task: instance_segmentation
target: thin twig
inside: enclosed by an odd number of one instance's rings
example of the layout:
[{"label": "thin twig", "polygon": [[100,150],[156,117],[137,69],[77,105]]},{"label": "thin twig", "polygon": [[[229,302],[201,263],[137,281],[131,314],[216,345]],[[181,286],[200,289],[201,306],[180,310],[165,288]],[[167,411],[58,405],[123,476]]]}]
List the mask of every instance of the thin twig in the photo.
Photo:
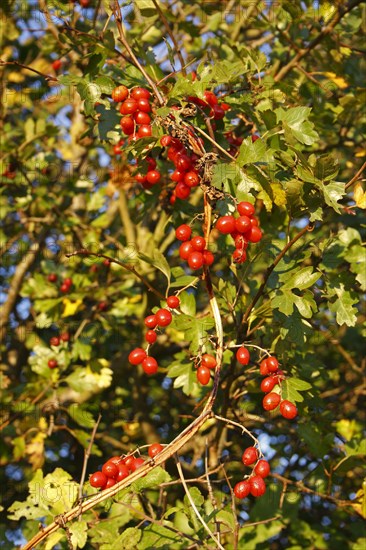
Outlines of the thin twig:
[{"label": "thin twig", "polygon": [[179,61],[181,65],[181,71],[184,77],[185,75],[186,77],[185,64],[185,63],[178,44],[175,38],[174,34],[170,28],[169,23],[156,0],[152,0],[166,29],[168,34],[172,41],[174,45],[176,54],[177,54]]},{"label": "thin twig", "polygon": [[357,172],[352,178],[345,186],[345,190],[346,190],[356,182],[359,178],[363,171],[365,170],[366,166],[366,162],[363,163],[363,164]]},{"label": "thin twig", "polygon": [[215,512],[215,527],[216,525],[215,533],[217,536],[218,541],[221,542],[220,537],[220,524],[217,519],[216,514],[217,516],[217,501],[214,495],[209,474],[208,457],[208,443],[206,438],[205,453],[205,476],[206,478],[209,497],[211,501],[213,508]]},{"label": "thin twig", "polygon": [[37,74],[40,76],[42,76],[45,80],[50,81],[54,81],[58,82],[59,80],[58,78],[48,74],[43,73],[29,66],[23,64],[16,61],[4,61],[0,59],[0,66],[11,65],[15,65],[24,69],[28,70]]},{"label": "thin twig", "polygon": [[[79,489],[78,496],[79,494],[79,500],[80,502],[83,496],[83,487],[85,479],[87,467],[87,465],[91,452],[92,447],[98,427],[101,420],[102,416],[100,413],[93,428],[93,429],[88,447],[85,451],[84,456],[83,466],[80,480]],[[79,519],[80,522],[82,516],[80,514]]]}]

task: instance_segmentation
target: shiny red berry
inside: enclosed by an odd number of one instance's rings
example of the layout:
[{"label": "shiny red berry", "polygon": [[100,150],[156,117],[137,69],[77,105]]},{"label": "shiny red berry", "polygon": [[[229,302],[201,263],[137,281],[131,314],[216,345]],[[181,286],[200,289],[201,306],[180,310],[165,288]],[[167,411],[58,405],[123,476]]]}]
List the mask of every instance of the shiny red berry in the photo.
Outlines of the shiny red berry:
[{"label": "shiny red berry", "polygon": [[236,354],[236,358],[239,363],[243,365],[247,365],[248,364],[250,359],[250,355],[248,349],[243,346],[242,346],[237,350]]},{"label": "shiny red berry", "polygon": [[140,458],[134,458],[134,459],[131,464],[130,469],[131,472],[134,472],[139,468],[144,465],[145,462],[144,459]]},{"label": "shiny red berry", "polygon": [[154,185],[160,182],[161,176],[160,172],[157,170],[149,170],[146,175],[146,179],[150,184]]},{"label": "shiny red berry", "polygon": [[162,451],[164,447],[159,443],[153,443],[155,444],[151,444],[148,450],[148,454],[150,458],[153,458]]},{"label": "shiny red berry", "polygon": [[223,234],[230,234],[234,232],[235,230],[235,218],[230,215],[226,215],[228,216],[223,216],[218,219],[216,223],[216,227],[219,232]]},{"label": "shiny red berry", "polygon": [[179,249],[179,254],[181,259],[188,260],[189,255],[193,252],[193,248],[190,241],[187,241],[182,243]]},{"label": "shiny red berry", "polygon": [[118,469],[118,473],[116,478],[116,482],[119,482],[126,478],[129,474],[129,470],[125,464],[121,463],[117,465]]},{"label": "shiny red berry", "polygon": [[169,325],[172,321],[172,315],[171,313],[168,309],[162,308],[157,311],[155,315],[157,320],[157,325],[161,327],[165,327]]},{"label": "shiny red berry", "polygon": [[56,336],[50,338],[50,344],[51,346],[55,346],[56,347],[60,345],[60,338]]},{"label": "shiny red berry", "polygon": [[192,231],[190,226],[186,225],[187,224],[183,224],[176,228],[175,234],[177,239],[181,241],[187,241],[190,239]]},{"label": "shiny red berry", "polygon": [[242,461],[244,465],[248,466],[255,463],[258,459],[258,452],[256,448],[254,447],[249,447],[244,450],[242,457]]},{"label": "shiny red berry", "polygon": [[211,377],[210,374],[210,370],[208,367],[204,366],[200,366],[197,370],[197,381],[202,385],[207,385],[209,382]]},{"label": "shiny red berry", "polygon": [[271,392],[274,387],[277,383],[276,379],[274,377],[270,376],[263,379],[261,383],[260,388],[262,392],[267,393]]},{"label": "shiny red berry", "polygon": [[264,397],[262,402],[263,408],[267,411],[271,411],[277,408],[281,400],[281,399],[280,395],[274,392],[270,392]]},{"label": "shiny red berry", "polygon": [[122,104],[120,108],[120,113],[124,115],[132,114],[137,111],[138,107],[138,103],[135,99],[131,98],[127,98]]},{"label": "shiny red berry", "polygon": [[273,356],[269,356],[268,358],[267,356],[266,362],[268,370],[270,373],[274,373],[278,371],[279,365],[278,360],[274,357]]},{"label": "shiny red berry", "polygon": [[203,252],[203,259],[204,265],[211,266],[214,262],[214,256],[212,252],[206,249]]},{"label": "shiny red berry", "polygon": [[155,331],[153,330],[148,330],[145,335],[145,339],[149,344],[153,344],[156,340],[157,339],[157,335]]},{"label": "shiny red berry", "polygon": [[47,278],[49,282],[53,283],[57,281],[58,278],[57,275],[58,274],[52,273],[50,274],[49,274]]},{"label": "shiny red berry", "polygon": [[102,469],[102,473],[109,478],[116,478],[118,474],[118,467],[115,463],[107,461],[103,466]]},{"label": "shiny red berry", "polygon": [[251,485],[249,481],[247,480],[243,480],[239,482],[234,486],[234,493],[237,498],[242,499],[246,497],[250,494],[251,490]]},{"label": "shiny red berry", "polygon": [[270,373],[268,367],[267,363],[267,359],[263,359],[260,363],[260,374],[264,376],[268,375]]},{"label": "shiny red berry", "polygon": [[189,254],[188,259],[188,264],[191,269],[196,270],[202,268],[203,264],[203,256],[202,252],[194,251]]},{"label": "shiny red berry", "polygon": [[171,309],[175,309],[179,307],[180,303],[180,298],[179,300],[178,296],[172,295],[167,298],[167,304]]},{"label": "shiny red berry", "polygon": [[196,236],[192,238],[191,241],[192,246],[195,251],[201,252],[205,249],[206,245],[206,240],[201,236]]},{"label": "shiny red berry", "polygon": [[150,356],[147,356],[142,362],[142,367],[145,373],[149,375],[155,374],[158,370],[158,364],[155,358]]},{"label": "shiny red berry", "polygon": [[123,85],[121,85],[117,87],[112,91],[112,98],[115,102],[119,102],[123,101],[128,97],[129,93],[129,91],[127,87]]},{"label": "shiny red berry", "polygon": [[295,405],[291,402],[287,400],[283,400],[280,404],[280,412],[283,417],[287,419],[293,419],[297,416],[298,412],[298,411]]},{"label": "shiny red berry", "polygon": [[202,365],[210,369],[215,369],[217,363],[215,358],[213,355],[209,354],[203,354],[201,358],[201,365]]},{"label": "shiny red berry", "polygon": [[95,488],[100,488],[104,486],[107,482],[107,476],[103,473],[99,471],[97,471],[90,476],[89,481],[90,485]]},{"label": "shiny red berry", "polygon": [[255,497],[259,497],[263,495],[266,491],[266,486],[264,481],[262,477],[256,475],[250,478],[250,493]]},{"label": "shiny red berry", "polygon": [[135,87],[131,92],[131,97],[132,97],[137,100],[139,100],[143,98],[148,99],[149,99],[151,95],[149,91],[147,89],[140,87]]},{"label": "shiny red berry", "polygon": [[58,364],[57,360],[53,359],[50,359],[48,362],[48,367],[51,369],[57,368]]},{"label": "shiny red berry", "polygon": [[122,130],[126,135],[130,135],[134,133],[135,128],[135,124],[133,118],[130,116],[123,116],[120,121],[120,125]]},{"label": "shiny red berry", "polygon": [[269,464],[266,460],[260,459],[255,466],[254,471],[255,474],[263,478],[267,477],[269,475],[270,471],[270,466]]},{"label": "shiny red berry", "polygon": [[255,208],[251,203],[244,201],[243,201],[239,203],[237,207],[237,210],[240,216],[244,216],[244,215],[249,217],[253,216],[254,212],[255,212]]},{"label": "shiny red berry", "polygon": [[135,348],[135,349],[131,351],[128,357],[128,361],[133,365],[137,365],[141,363],[146,357],[146,351],[141,348]]}]

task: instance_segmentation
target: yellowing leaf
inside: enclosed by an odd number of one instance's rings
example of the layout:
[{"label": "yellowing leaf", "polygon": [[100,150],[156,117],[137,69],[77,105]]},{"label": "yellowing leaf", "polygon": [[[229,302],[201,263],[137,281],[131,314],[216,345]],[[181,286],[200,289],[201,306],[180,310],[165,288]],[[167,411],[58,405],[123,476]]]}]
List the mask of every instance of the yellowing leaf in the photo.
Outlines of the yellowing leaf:
[{"label": "yellowing leaf", "polygon": [[25,77],[24,75],[19,72],[11,71],[7,76],[7,80],[10,82],[19,83],[24,81]]},{"label": "yellowing leaf", "polygon": [[349,84],[348,83],[343,77],[337,76],[335,73],[329,72],[322,73],[331,80],[341,89],[347,88]]},{"label": "yellowing leaf", "polygon": [[64,310],[62,314],[62,318],[63,317],[73,316],[79,309],[82,303],[82,299],[79,299],[74,302],[73,302],[67,298],[66,297],[63,301],[64,307],[65,305]]},{"label": "yellowing leaf", "polygon": [[364,150],[361,150],[355,153],[355,157],[360,158],[361,156],[361,158],[366,156],[366,150],[362,149]]},{"label": "yellowing leaf", "polygon": [[354,192],[354,200],[357,206],[362,209],[366,209],[366,192],[364,191],[360,182],[359,182],[355,185]]},{"label": "yellowing leaf", "polygon": [[44,441],[46,437],[46,433],[38,432],[26,446],[26,454],[29,455],[29,461],[32,465],[34,470],[42,467],[44,463],[45,458],[44,453]]},{"label": "yellowing leaf", "polygon": [[366,518],[366,496],[365,492],[366,488],[366,481],[364,480],[361,488],[357,491],[355,501],[352,505],[356,512],[360,514],[363,518]]},{"label": "yellowing leaf", "polygon": [[272,183],[271,185],[273,192],[273,199],[274,203],[278,206],[282,206],[286,205],[286,194],[282,187],[279,183]]}]

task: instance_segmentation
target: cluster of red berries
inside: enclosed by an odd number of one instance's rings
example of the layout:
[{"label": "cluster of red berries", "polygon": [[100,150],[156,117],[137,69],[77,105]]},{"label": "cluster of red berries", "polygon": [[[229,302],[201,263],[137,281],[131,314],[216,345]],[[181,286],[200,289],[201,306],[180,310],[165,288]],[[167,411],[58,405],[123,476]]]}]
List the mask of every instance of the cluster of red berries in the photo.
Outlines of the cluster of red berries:
[{"label": "cluster of red berries", "polygon": [[[68,293],[73,284],[73,282],[71,278],[64,278],[60,286],[60,291],[63,293]],[[56,273],[50,273],[47,278],[49,282],[53,283],[57,283],[58,277]]]},{"label": "cluster of red berries", "polygon": [[[95,488],[99,488],[103,490],[113,486],[127,477],[134,472],[144,464],[145,460],[140,457],[136,457],[132,454],[124,457],[112,457],[102,466],[102,470],[95,472],[90,476],[89,481],[90,485]],[[163,446],[157,442],[149,446],[148,453],[149,457],[153,459],[158,454],[163,450]]]},{"label": "cluster of red berries", "polygon": [[226,215],[219,218],[216,223],[216,228],[220,233],[225,235],[230,234],[234,240],[235,250],[232,255],[234,263],[241,263],[245,262],[247,256],[246,252],[249,242],[256,243],[260,241],[263,235],[261,230],[258,226],[258,220],[254,215],[255,209],[252,203],[242,201],[237,206],[237,210],[238,216],[230,215]]},{"label": "cluster of red berries", "polygon": [[284,378],[284,374],[282,370],[280,370],[278,360],[273,356],[269,356],[261,361],[260,366],[260,374],[267,377],[262,380],[260,388],[262,392],[266,393],[266,394],[262,402],[263,408],[267,411],[271,411],[275,409],[279,406],[279,409],[282,416],[287,419],[294,419],[298,413],[296,406],[290,401],[281,399],[281,394],[273,391],[274,387],[278,385],[280,390],[281,382]]},{"label": "cluster of red berries", "polygon": [[[129,137],[129,141],[145,137],[150,137],[152,134],[150,113],[151,111],[150,98],[151,94],[146,88],[136,87],[130,90],[124,85],[120,85],[112,91],[112,99],[116,102],[121,103],[119,111],[123,115],[120,121],[121,128],[124,134]],[[117,148],[115,152],[117,155]]]},{"label": "cluster of red berries", "polygon": [[171,180],[175,183],[175,188],[170,198],[171,205],[175,203],[176,198],[183,200],[187,199],[191,193],[191,189],[198,186],[200,182],[200,177],[198,171],[193,167],[198,158],[196,154],[188,152],[179,139],[166,135],[161,138],[160,142],[163,147],[167,147],[167,158],[174,163],[175,169],[170,176]]},{"label": "cluster of red berries", "polygon": [[179,254],[182,259],[187,260],[189,267],[193,270],[197,270],[203,267],[203,265],[209,266],[213,264],[214,260],[214,255],[206,247],[206,239],[202,236],[196,236],[191,238],[192,231],[189,225],[182,224],[175,231],[176,238],[182,242],[179,249]]},{"label": "cluster of red berries", "polygon": [[254,447],[247,447],[242,456],[242,461],[245,466],[250,466],[256,464],[253,468],[252,473],[243,480],[237,483],[234,488],[234,493],[237,498],[242,499],[246,497],[250,494],[255,497],[261,497],[266,491],[266,486],[264,480],[270,473],[270,465],[265,459],[259,459],[258,450]]},{"label": "cluster of red berries", "polygon": [[189,96],[187,99],[204,110],[209,109],[209,116],[216,120],[220,120],[224,118],[225,114],[230,108],[228,104],[221,102],[220,104],[217,97],[213,92],[206,90],[204,93],[204,99],[199,98],[195,96]]},{"label": "cluster of red berries", "polygon": [[169,309],[165,308],[161,308],[154,314],[148,316],[144,319],[144,323],[148,330],[145,335],[145,339],[148,344],[146,350],[140,348],[136,348],[131,351],[128,358],[129,362],[133,365],[141,365],[145,373],[149,375],[152,375],[156,373],[158,369],[158,364],[155,358],[149,355],[148,356],[149,346],[155,342],[157,338],[157,334],[156,329],[166,327],[172,322],[172,314],[170,310],[178,308],[180,304],[179,297],[174,295],[167,298],[167,305]]},{"label": "cluster of red berries", "polygon": [[[70,341],[70,333],[66,331],[62,333],[61,332],[60,336],[54,336],[50,338],[50,346],[54,347],[58,347],[61,343],[62,342],[66,343]],[[50,359],[48,362],[48,368],[53,369],[58,367],[58,363],[56,359]]]},{"label": "cluster of red berries", "polygon": [[213,355],[205,353],[201,356],[199,364],[197,370],[197,381],[202,385],[207,385],[211,378],[211,372],[215,370],[217,363],[215,358]]},{"label": "cluster of red berries", "polygon": [[151,157],[146,157],[146,161],[148,164],[148,168],[146,174],[141,173],[143,172],[138,172],[135,175],[135,180],[142,185],[145,189],[149,189],[160,182],[161,178],[161,173],[156,169],[157,165],[156,160]]}]

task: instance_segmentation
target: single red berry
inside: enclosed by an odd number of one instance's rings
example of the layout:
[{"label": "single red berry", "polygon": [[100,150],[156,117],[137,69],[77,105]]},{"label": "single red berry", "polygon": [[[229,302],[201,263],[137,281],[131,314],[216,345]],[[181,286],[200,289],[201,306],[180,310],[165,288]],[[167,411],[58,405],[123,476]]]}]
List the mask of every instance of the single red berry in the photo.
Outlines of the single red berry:
[{"label": "single red berry", "polygon": [[262,477],[256,475],[250,478],[250,493],[255,497],[259,497],[263,495],[266,491],[266,486],[264,481]]},{"label": "single red berry", "polygon": [[239,216],[235,221],[235,225],[236,231],[237,231],[242,234],[247,232],[247,231],[251,229],[251,221],[249,217],[247,216]]},{"label": "single red berry", "polygon": [[155,444],[151,444],[148,450],[148,455],[151,457],[149,458],[153,458],[162,451],[164,447],[159,443],[153,443]]},{"label": "single red berry", "polygon": [[172,315],[171,313],[168,309],[162,308],[156,312],[157,325],[161,327],[165,327],[169,325],[172,321]]},{"label": "single red berry", "polygon": [[120,123],[121,128],[123,132],[127,135],[131,135],[134,133],[135,129],[135,123],[132,117],[130,116],[125,116],[121,118]]},{"label": "single red berry", "polygon": [[150,356],[147,356],[142,362],[142,367],[145,373],[149,375],[151,375],[155,374],[158,370],[158,364],[155,358]]},{"label": "single red berry", "polygon": [[219,232],[223,234],[230,234],[234,232],[236,228],[235,227],[235,218],[230,215],[226,215],[228,216],[223,216],[218,219],[216,223],[216,227]]},{"label": "single red berry", "polygon": [[206,90],[204,93],[204,98],[207,103],[212,107],[218,104],[218,100],[216,96],[213,92]]},{"label": "single red berry", "polygon": [[266,360],[268,370],[270,373],[274,373],[278,371],[279,365],[278,360],[273,356],[269,356]]},{"label": "single red berry", "polygon": [[234,242],[235,248],[241,251],[246,250],[249,244],[242,234],[237,234],[234,238]]},{"label": "single red berry", "polygon": [[103,264],[103,266],[108,267],[109,267],[111,263],[109,259],[104,259]]},{"label": "single red berry", "polygon": [[167,155],[168,159],[174,162],[175,162],[175,160],[180,151],[181,151],[182,147],[176,147],[172,145],[168,148]]},{"label": "single red berry", "polygon": [[206,245],[206,240],[201,236],[196,236],[192,238],[191,241],[192,246],[195,251],[201,252],[205,249]]},{"label": "single red berry", "polygon": [[130,353],[128,357],[128,361],[133,365],[137,365],[141,363],[146,357],[146,351],[141,348],[134,348]]},{"label": "single red berry", "polygon": [[55,346],[56,347],[60,345],[60,338],[57,336],[55,336],[50,338],[50,344],[51,346]]},{"label": "single red berry", "polygon": [[115,456],[108,459],[108,462],[112,462],[118,465],[119,464],[120,464],[124,463],[123,459],[119,456]]},{"label": "single red berry", "polygon": [[58,363],[57,360],[53,359],[50,359],[48,362],[48,366],[50,369],[54,369],[54,368],[58,367]]},{"label": "single red berry", "polygon": [[118,473],[116,478],[116,482],[119,482],[126,478],[129,474],[129,470],[125,464],[121,463],[117,465],[118,469]]},{"label": "single red berry", "polygon": [[186,172],[184,176],[184,183],[190,187],[194,187],[198,186],[199,182],[199,177],[197,173],[195,171],[191,170],[191,171]]},{"label": "single red berry", "polygon": [[187,155],[180,153],[178,153],[174,161],[176,167],[180,170],[185,171],[189,170],[192,166],[192,164],[191,160]]},{"label": "single red berry", "polygon": [[123,101],[128,97],[129,93],[129,91],[127,87],[123,85],[121,85],[117,87],[112,91],[112,98],[115,102],[119,102]]},{"label": "single red berry", "polygon": [[115,463],[107,461],[102,467],[102,473],[109,478],[116,478],[118,474],[118,467]]},{"label": "single red berry", "polygon": [[172,295],[167,298],[167,306],[171,308],[171,309],[175,309],[179,307],[180,303],[180,300],[178,296]]},{"label": "single red berry", "polygon": [[63,293],[67,293],[70,289],[70,285],[66,285],[64,282],[60,287],[60,291]]},{"label": "single red berry", "polygon": [[150,329],[154,329],[157,325],[157,320],[156,315],[153,314],[146,317],[144,321],[145,326]]},{"label": "single red berry", "polygon": [[132,472],[136,471],[139,468],[145,463],[144,459],[140,458],[134,458],[133,462],[131,463],[130,470]]},{"label": "single red berry", "polygon": [[64,284],[70,287],[72,286],[73,282],[71,278],[66,278],[63,280],[63,284]]},{"label": "single red berry", "polygon": [[247,480],[243,480],[239,482],[234,486],[234,493],[237,498],[242,499],[246,497],[250,494],[251,490],[251,485],[249,481]]},{"label": "single red berry", "polygon": [[106,483],[102,488],[102,490],[104,490],[109,488],[113,486],[117,483],[116,479],[112,478],[107,478],[107,482]]},{"label": "single red berry", "polygon": [[147,89],[140,87],[135,87],[131,92],[131,97],[132,97],[137,100],[141,99],[142,98],[149,99],[151,95],[149,91]]},{"label": "single red berry", "polygon": [[148,330],[145,335],[145,339],[149,344],[153,344],[156,340],[157,339],[157,335],[155,331],[153,330]]},{"label": "single red berry", "polygon": [[147,156],[145,160],[146,160],[147,164],[149,165],[148,170],[154,170],[156,168],[157,164],[156,160],[153,157]]},{"label": "single red berry", "polygon": [[132,114],[138,110],[139,106],[138,107],[138,103],[135,99],[131,98],[127,98],[122,104],[120,108],[120,112],[123,116],[124,115]]},{"label": "single red berry", "polygon": [[134,115],[134,119],[137,124],[144,125],[150,125],[151,121],[150,115],[148,113],[141,111],[136,111]]},{"label": "single red berry", "polygon": [[201,364],[206,367],[210,369],[215,369],[217,363],[215,358],[213,355],[209,354],[203,354],[201,358]]},{"label": "single red berry", "polygon": [[243,346],[242,346],[237,350],[236,354],[236,358],[239,363],[243,365],[247,365],[248,364],[250,359],[250,355],[248,349]]},{"label": "single red berry", "polygon": [[53,273],[49,274],[47,278],[49,282],[54,283],[56,282],[58,277],[57,278],[57,274]]},{"label": "single red berry", "polygon": [[161,176],[160,172],[157,170],[149,170],[146,175],[146,179],[149,183],[153,185],[158,183],[160,182]]},{"label": "single red berry", "polygon": [[263,359],[260,364],[260,374],[264,376],[268,375],[270,373],[268,367],[267,363],[267,359]]},{"label": "single red berry", "polygon": [[139,110],[147,113],[151,111],[151,107],[149,102],[147,98],[139,98],[141,99],[137,100],[137,105]]},{"label": "single red berry", "polygon": [[267,393],[271,392],[274,387],[277,383],[276,378],[271,376],[263,379],[261,383],[260,388],[262,392]]},{"label": "single red berry", "polygon": [[192,231],[190,226],[186,225],[187,224],[183,224],[176,228],[175,234],[177,239],[181,241],[187,241],[190,239]]},{"label": "single red berry", "polygon": [[176,197],[182,200],[184,200],[188,198],[190,194],[191,190],[191,188],[183,182],[181,181],[177,183],[177,184],[174,191]]},{"label": "single red berry", "polygon": [[210,374],[210,370],[208,367],[204,366],[200,366],[197,370],[197,381],[202,385],[207,385],[209,382],[211,377]]},{"label": "single red berry", "polygon": [[260,136],[259,136],[255,134],[254,133],[251,137],[252,142],[254,142],[259,139],[260,139]]},{"label": "single red berry", "polygon": [[234,262],[238,264],[244,263],[246,261],[247,255],[246,251],[243,249],[235,249],[235,250],[232,255],[233,259]]},{"label": "single red berry", "polygon": [[172,181],[179,182],[184,182],[184,179],[186,172],[176,169],[173,172],[170,177]]},{"label": "single red berry", "polygon": [[60,69],[62,65],[62,61],[59,59],[57,59],[52,62],[52,67],[56,72]]},{"label": "single red berry", "polygon": [[203,252],[203,257],[204,265],[211,266],[214,262],[214,256],[212,252],[206,249]]},{"label": "single red berry", "polygon": [[119,144],[115,144],[113,147],[113,151],[114,155],[120,155],[122,152],[121,146]]},{"label": "single red berry", "polygon": [[160,142],[163,147],[166,147],[170,145],[172,141],[173,138],[171,136],[167,135],[161,137]]},{"label": "single red berry", "polygon": [[266,460],[260,459],[255,466],[254,471],[255,474],[263,478],[267,477],[269,475],[270,471],[270,466],[269,464]]},{"label": "single red berry", "polygon": [[188,260],[189,255],[193,252],[193,248],[190,241],[187,241],[182,243],[179,249],[179,254],[181,259]]},{"label": "single red berry", "polygon": [[244,201],[243,201],[239,203],[237,207],[237,210],[240,216],[244,216],[244,215],[249,217],[253,216],[254,212],[255,212],[255,208],[251,203]]},{"label": "single red berry", "polygon": [[60,334],[60,340],[64,342],[68,342],[70,340],[70,336],[69,332],[64,332]]},{"label": "single red berry", "polygon": [[104,486],[107,482],[107,476],[103,473],[99,471],[97,471],[90,476],[89,481],[90,485],[95,488],[100,488]]},{"label": "single red berry", "polygon": [[150,137],[152,134],[152,129],[150,124],[141,124],[137,132],[137,136],[140,138],[146,137]]},{"label": "single red berry", "polygon": [[212,112],[211,117],[212,115],[215,120],[220,120],[224,118],[225,114],[225,111],[221,105],[214,105],[212,108]]},{"label": "single red berry", "polygon": [[138,183],[145,184],[145,183],[147,180],[146,175],[139,173],[138,173],[134,175],[135,179]]},{"label": "single red berry", "polygon": [[251,220],[251,226],[254,227],[254,226],[258,227],[259,225],[259,224],[258,220],[254,217],[252,217]]},{"label": "single red berry", "polygon": [[262,238],[263,235],[262,232],[259,227],[253,226],[252,227],[248,235],[248,240],[253,243],[255,243],[259,242]]},{"label": "single red berry", "polygon": [[188,259],[188,264],[191,269],[196,270],[202,268],[203,264],[203,256],[202,252],[194,251],[189,254]]},{"label": "single red berry", "polygon": [[101,311],[106,311],[108,308],[108,302],[106,301],[102,301],[97,304],[97,307],[100,312]]},{"label": "single red berry", "polygon": [[271,392],[264,396],[262,403],[263,407],[266,411],[271,411],[277,408],[281,400],[281,399],[280,395],[274,392]]},{"label": "single red berry", "polygon": [[297,416],[298,412],[298,411],[295,405],[291,402],[287,400],[283,400],[280,404],[280,412],[283,417],[287,419],[293,419]]},{"label": "single red berry", "polygon": [[130,472],[131,470],[131,466],[135,459],[136,458],[132,455],[130,455],[125,458],[124,459],[124,463],[129,470]]},{"label": "single red berry", "polygon": [[244,465],[248,466],[255,463],[258,459],[258,452],[256,448],[254,447],[249,447],[244,450],[242,457],[242,461]]}]

